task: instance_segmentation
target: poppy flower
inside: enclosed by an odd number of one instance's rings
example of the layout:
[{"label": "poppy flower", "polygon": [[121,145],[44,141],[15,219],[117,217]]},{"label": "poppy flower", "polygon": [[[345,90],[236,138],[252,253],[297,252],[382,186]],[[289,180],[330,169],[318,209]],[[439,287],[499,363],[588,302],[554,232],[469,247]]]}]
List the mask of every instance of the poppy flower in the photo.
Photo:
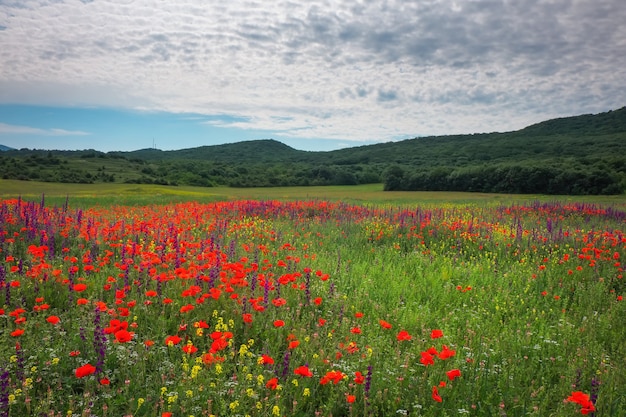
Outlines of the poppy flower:
[{"label": "poppy flower", "polygon": [[455,356],[456,352],[455,350],[449,349],[447,345],[443,345],[442,347],[442,351],[437,354],[438,355],[439,359],[444,360],[449,358]]},{"label": "poppy flower", "polygon": [[274,377],[275,378],[271,378],[266,384],[266,387],[272,390],[273,390],[277,389],[278,385],[278,378]]},{"label": "poppy flower", "polygon": [[420,362],[424,365],[426,366],[435,364],[434,363],[434,356],[427,351],[422,351],[421,354]]},{"label": "poppy flower", "polygon": [[198,348],[195,346],[191,344],[186,344],[182,349],[186,354],[190,355],[196,352],[197,352]]},{"label": "poppy flower", "polygon": [[344,375],[341,371],[331,370],[333,371],[328,371],[320,380],[320,385],[325,385],[332,381],[335,385],[337,384],[343,379]]},{"label": "poppy flower", "polygon": [[458,369],[452,369],[454,370],[447,371],[446,374],[449,380],[451,381],[455,379],[456,378],[461,376],[461,371]]},{"label": "poppy flower", "polygon": [[282,320],[275,320],[273,323],[274,327],[283,327],[285,324],[286,323]]},{"label": "poppy flower", "polygon": [[354,395],[346,395],[346,401],[351,404],[352,403],[354,403],[356,399],[356,396]]},{"label": "poppy flower", "polygon": [[386,321],[381,319],[379,322],[380,326],[385,329],[391,329],[392,327],[392,325]]},{"label": "poppy flower", "polygon": [[79,284],[74,284],[72,288],[74,292],[82,292],[86,290],[87,289],[87,285],[83,283],[77,283]]},{"label": "poppy flower", "polygon": [[567,401],[572,402],[579,404],[582,408],[581,410],[581,414],[588,414],[595,411],[595,407],[593,403],[590,399],[590,396],[580,391],[574,391],[568,398],[567,396]]},{"label": "poppy flower", "polygon": [[398,341],[410,341],[412,338],[412,336],[405,330],[401,330],[396,336]]},{"label": "poppy flower", "polygon": [[439,395],[438,390],[436,386],[433,386],[432,389],[432,398],[433,400],[438,402],[442,402],[442,397]]},{"label": "poppy flower", "polygon": [[24,330],[22,329],[17,329],[12,332],[9,334],[13,337],[17,337],[21,336],[24,332]]},{"label": "poppy flower", "polygon": [[124,329],[121,329],[114,333],[115,338],[117,342],[121,343],[125,343],[131,341],[133,336],[133,333],[128,331]]},{"label": "poppy flower", "polygon": [[309,370],[308,366],[304,365],[299,367],[294,370],[294,374],[299,375],[305,377],[312,377],[313,375],[311,371]]},{"label": "poppy flower", "polygon": [[173,336],[167,336],[165,340],[165,345],[168,346],[172,345],[176,345],[180,343],[182,339],[179,336],[175,335]]},{"label": "poppy flower", "polygon": [[110,380],[107,378],[103,378],[100,380],[100,384],[103,385],[110,385]]},{"label": "poppy flower", "polygon": [[363,384],[365,381],[365,377],[361,372],[357,371],[356,370],[355,375],[354,382],[357,384]]},{"label": "poppy flower", "polygon": [[49,323],[55,325],[59,323],[60,322],[60,318],[57,316],[53,315],[51,316],[50,316],[45,320]]},{"label": "poppy flower", "polygon": [[263,354],[259,360],[259,364],[266,365],[270,365],[275,363],[274,359],[268,355],[264,354]]},{"label": "poppy flower", "polygon": [[96,367],[88,363],[80,367],[75,370],[75,375],[77,378],[81,378],[94,374],[96,371]]},{"label": "poppy flower", "polygon": [[438,329],[433,329],[431,333],[431,339],[435,339],[438,338],[443,337],[443,333],[442,331]]}]

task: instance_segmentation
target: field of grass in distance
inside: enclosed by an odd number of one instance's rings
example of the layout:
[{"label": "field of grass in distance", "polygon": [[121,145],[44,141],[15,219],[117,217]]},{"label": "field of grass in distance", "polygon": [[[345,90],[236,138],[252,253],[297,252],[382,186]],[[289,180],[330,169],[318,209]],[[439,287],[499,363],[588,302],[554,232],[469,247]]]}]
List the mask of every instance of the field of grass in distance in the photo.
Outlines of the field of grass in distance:
[{"label": "field of grass in distance", "polygon": [[536,201],[574,201],[601,204],[626,204],[626,195],[608,196],[555,196],[500,194],[457,192],[409,192],[401,191],[393,192],[383,191],[383,184],[371,184],[351,186],[325,186],[246,188],[176,186],[125,184],[73,184],[10,180],[0,180],[0,198],[14,198],[21,197],[26,200],[39,200],[43,194],[48,202],[62,205],[67,198],[72,205],[83,207],[118,204],[123,205],[162,204],[189,201],[205,202],[250,199],[304,200],[317,199],[379,205],[389,204],[398,205],[452,203],[456,204],[475,203],[488,205],[513,202]]}]

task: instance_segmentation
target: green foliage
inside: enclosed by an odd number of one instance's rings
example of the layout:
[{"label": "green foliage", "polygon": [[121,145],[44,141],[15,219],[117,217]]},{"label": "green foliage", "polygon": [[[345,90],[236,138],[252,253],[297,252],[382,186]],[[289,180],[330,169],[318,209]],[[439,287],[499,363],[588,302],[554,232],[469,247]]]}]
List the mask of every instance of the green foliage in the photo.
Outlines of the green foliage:
[{"label": "green foliage", "polygon": [[202,186],[259,187],[371,184],[384,182],[384,190],[444,190],[518,193],[573,194],[622,194],[626,186],[626,107],[612,112],[550,120],[513,132],[417,138],[402,141],[355,147],[328,152],[309,152],[296,150],[275,140],[259,140],[173,151],[146,149],[130,152],[67,151],[13,150],[0,153],[0,178],[11,179],[83,183],[117,182],[122,183]]}]

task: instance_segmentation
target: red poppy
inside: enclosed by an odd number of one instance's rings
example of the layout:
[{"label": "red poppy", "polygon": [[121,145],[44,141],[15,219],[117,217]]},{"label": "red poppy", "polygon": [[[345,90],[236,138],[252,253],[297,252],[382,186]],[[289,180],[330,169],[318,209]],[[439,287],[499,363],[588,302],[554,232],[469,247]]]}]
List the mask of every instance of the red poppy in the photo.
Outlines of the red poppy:
[{"label": "red poppy", "polygon": [[270,365],[275,363],[274,359],[268,355],[264,354],[263,354],[259,362],[263,365]]},{"label": "red poppy", "polygon": [[299,375],[305,377],[312,377],[313,375],[311,371],[309,370],[308,366],[304,365],[299,367],[294,370],[294,374]]},{"label": "red poppy", "polygon": [[103,378],[100,380],[100,384],[103,385],[110,385],[110,380],[107,378]]},{"label": "red poppy", "polygon": [[252,314],[248,313],[244,313],[242,316],[244,322],[247,323],[252,323],[253,319]]},{"label": "red poppy", "polygon": [[361,372],[357,371],[356,370],[355,375],[354,382],[357,384],[363,384],[365,381],[365,377]]},{"label": "red poppy", "polygon": [[447,345],[443,345],[442,347],[442,351],[436,355],[440,358],[438,359],[444,360],[449,358],[455,356],[456,352],[457,351],[449,349]]},{"label": "red poppy", "polygon": [[266,384],[266,387],[272,390],[273,390],[277,389],[278,385],[278,378],[274,377],[275,378],[271,378]]},{"label": "red poppy", "polygon": [[197,352],[198,348],[197,347],[192,345],[193,344],[187,344],[182,348],[183,352],[190,355],[196,352]]},{"label": "red poppy", "polygon": [[442,402],[442,397],[439,395],[438,390],[436,386],[433,386],[432,389],[432,398],[433,400],[438,402]]},{"label": "red poppy", "polygon": [[94,374],[96,371],[96,367],[88,363],[80,367],[75,370],[75,375],[77,378],[81,378]]},{"label": "red poppy", "polygon": [[412,338],[412,336],[405,330],[401,330],[396,336],[398,341],[410,341]]},{"label": "red poppy", "polygon": [[588,414],[595,411],[595,407],[593,403],[590,399],[590,396],[580,391],[574,391],[567,399],[567,401],[573,402],[578,404],[582,407],[581,414]]},{"label": "red poppy", "polygon": [[285,324],[286,323],[282,320],[275,320],[273,323],[274,327],[283,327]]},{"label": "red poppy", "polygon": [[333,371],[328,371],[320,380],[320,385],[325,385],[332,381],[335,385],[337,384],[343,379],[344,375],[341,371],[331,370]]},{"label": "red poppy", "polygon": [[350,333],[357,334],[361,334],[362,332],[360,328],[358,327],[353,327],[350,331],[352,332]]},{"label": "red poppy", "polygon": [[442,331],[438,329],[433,329],[431,333],[431,339],[435,339],[438,338],[443,337],[443,333]]},{"label": "red poppy", "polygon": [[72,288],[75,292],[82,292],[86,290],[87,289],[87,285],[83,283],[77,283],[79,284],[74,284]]},{"label": "red poppy", "polygon": [[354,395],[346,395],[346,401],[349,403],[354,403],[356,399],[356,396]]},{"label": "red poppy", "polygon": [[175,335],[173,336],[167,336],[165,340],[165,345],[169,346],[170,344],[172,345],[176,345],[180,343],[182,339],[179,336]]},{"label": "red poppy", "polygon": [[380,326],[385,329],[391,329],[392,327],[392,325],[386,321],[381,319],[379,322]]},{"label": "red poppy", "polygon": [[50,316],[45,320],[49,323],[55,325],[59,323],[60,322],[60,318],[57,316],[53,315],[51,316]]},{"label": "red poppy", "polygon": [[461,371],[458,369],[454,369],[446,372],[447,376],[450,381],[454,380],[456,378],[461,376]]},{"label": "red poppy", "polygon": [[12,332],[9,334],[13,337],[17,337],[21,336],[24,332],[24,330],[22,329],[17,329]]},{"label": "red poppy", "polygon": [[131,341],[133,336],[133,333],[123,329],[120,330],[116,331],[114,335],[117,342],[121,343],[125,343]]},{"label": "red poppy", "polygon": [[434,356],[427,351],[423,351],[422,353],[421,351],[421,357],[420,361],[423,365],[427,366],[435,364],[434,363]]}]

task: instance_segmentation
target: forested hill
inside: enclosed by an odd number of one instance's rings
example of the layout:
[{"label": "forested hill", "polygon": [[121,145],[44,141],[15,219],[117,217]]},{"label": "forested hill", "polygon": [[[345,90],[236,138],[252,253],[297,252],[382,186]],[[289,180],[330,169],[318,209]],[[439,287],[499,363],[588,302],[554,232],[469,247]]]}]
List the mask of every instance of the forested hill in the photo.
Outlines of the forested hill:
[{"label": "forested hill", "polygon": [[240,187],[247,186],[332,185],[384,182],[386,190],[446,190],[521,193],[571,194],[616,194],[626,192],[626,107],[610,112],[549,120],[513,132],[427,137],[321,152],[299,151],[273,139],[258,140],[172,151],[146,149],[130,152],[64,151],[23,149],[0,152],[0,177],[5,178],[26,179],[65,182],[116,182],[211,186],[224,185]]}]

